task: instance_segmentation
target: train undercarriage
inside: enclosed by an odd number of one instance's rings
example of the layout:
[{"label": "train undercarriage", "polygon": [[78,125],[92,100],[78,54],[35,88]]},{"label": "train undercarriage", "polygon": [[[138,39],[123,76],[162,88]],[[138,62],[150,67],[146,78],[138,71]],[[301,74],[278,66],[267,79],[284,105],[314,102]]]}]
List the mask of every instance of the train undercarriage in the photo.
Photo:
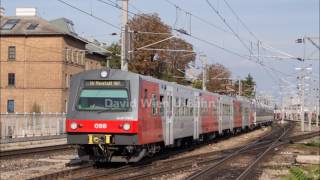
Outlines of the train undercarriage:
[{"label": "train undercarriage", "polygon": [[148,145],[113,145],[97,144],[95,145],[78,145],[78,154],[80,159],[83,160],[90,160],[96,162],[104,163],[111,162],[116,162],[131,163],[140,161],[143,158],[148,156],[152,156],[157,153],[161,150],[161,146],[156,144]]}]

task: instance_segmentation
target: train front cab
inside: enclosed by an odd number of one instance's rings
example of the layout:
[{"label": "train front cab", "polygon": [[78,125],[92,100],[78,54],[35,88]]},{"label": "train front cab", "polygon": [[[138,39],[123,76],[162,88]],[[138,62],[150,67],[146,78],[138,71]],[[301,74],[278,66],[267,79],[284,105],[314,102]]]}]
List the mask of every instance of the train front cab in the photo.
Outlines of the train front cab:
[{"label": "train front cab", "polygon": [[139,100],[134,98],[139,96],[139,79],[137,75],[130,73],[114,70],[106,71],[107,76],[104,77],[102,70],[92,70],[74,75],[71,82],[67,118],[66,122],[67,140],[68,144],[78,145],[79,156],[84,159],[91,159],[96,161],[113,162],[119,162],[138,161],[143,157],[145,152],[140,144],[139,133],[138,106],[131,102]]}]

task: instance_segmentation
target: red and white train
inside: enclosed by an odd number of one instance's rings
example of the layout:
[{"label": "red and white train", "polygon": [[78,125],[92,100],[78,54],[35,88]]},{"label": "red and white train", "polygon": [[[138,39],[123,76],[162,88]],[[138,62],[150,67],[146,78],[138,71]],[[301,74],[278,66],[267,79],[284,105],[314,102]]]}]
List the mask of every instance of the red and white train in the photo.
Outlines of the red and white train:
[{"label": "red and white train", "polygon": [[231,133],[253,128],[257,126],[270,124],[273,119],[273,111],[272,107],[263,106],[243,97],[231,97],[200,90],[138,74],[111,69],[85,71],[72,77],[70,91],[66,126],[68,143],[79,146],[78,152],[81,158],[89,158],[96,161],[111,162],[137,162],[147,155],[151,155],[166,147],[174,147],[210,139],[220,134]]}]

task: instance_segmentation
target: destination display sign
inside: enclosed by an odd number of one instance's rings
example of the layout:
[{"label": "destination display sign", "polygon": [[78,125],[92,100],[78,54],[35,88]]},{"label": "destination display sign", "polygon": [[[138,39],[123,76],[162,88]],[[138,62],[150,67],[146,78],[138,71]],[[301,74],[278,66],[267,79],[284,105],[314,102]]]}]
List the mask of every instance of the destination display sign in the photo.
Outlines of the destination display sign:
[{"label": "destination display sign", "polygon": [[109,80],[86,80],[85,82],[85,86],[88,87],[94,86],[97,87],[106,87],[121,86],[125,86],[125,81]]}]

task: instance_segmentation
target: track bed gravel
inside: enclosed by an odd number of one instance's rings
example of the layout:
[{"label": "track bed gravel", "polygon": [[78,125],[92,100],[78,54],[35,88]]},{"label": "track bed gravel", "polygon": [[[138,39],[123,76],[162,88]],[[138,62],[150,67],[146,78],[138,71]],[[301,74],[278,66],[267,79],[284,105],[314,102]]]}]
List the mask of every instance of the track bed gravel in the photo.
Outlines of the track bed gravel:
[{"label": "track bed gravel", "polygon": [[76,152],[73,150],[65,150],[67,151],[50,152],[50,153],[35,155],[28,155],[24,157],[0,160],[0,180],[11,179],[9,180],[15,179],[19,180],[26,179],[38,176],[49,173],[64,170],[62,169],[71,168],[64,165],[72,159],[76,157]]}]

